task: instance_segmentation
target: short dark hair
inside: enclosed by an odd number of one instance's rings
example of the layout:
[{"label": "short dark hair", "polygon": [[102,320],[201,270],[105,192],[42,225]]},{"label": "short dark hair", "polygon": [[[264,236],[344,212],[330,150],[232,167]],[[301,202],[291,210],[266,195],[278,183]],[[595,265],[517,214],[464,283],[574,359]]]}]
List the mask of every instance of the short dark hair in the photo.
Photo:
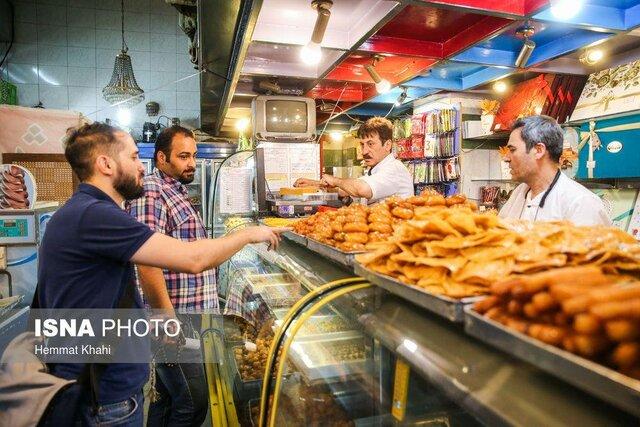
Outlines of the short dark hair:
[{"label": "short dark hair", "polygon": [[108,154],[114,157],[121,151],[123,147],[122,140],[119,140],[116,135],[117,132],[125,132],[120,129],[101,122],[95,122],[91,124],[85,124],[78,128],[70,128],[65,139],[65,157],[80,181],[85,181],[93,175],[94,171],[93,164],[97,154]]},{"label": "short dark hair", "polygon": [[374,117],[369,119],[363,124],[359,127],[358,132],[358,138],[362,138],[370,136],[377,134],[379,138],[383,144],[388,140],[392,140],[393,134],[393,124],[387,119],[383,117]]},{"label": "short dark hair", "polygon": [[536,144],[541,143],[545,145],[547,151],[554,162],[559,162],[563,149],[563,145],[564,137],[562,129],[559,125],[556,120],[548,116],[542,115],[537,115],[518,119],[512,127],[512,130],[521,129],[521,136],[524,141],[528,153]]},{"label": "short dark hair", "polygon": [[155,143],[154,160],[157,161],[157,156],[159,152],[163,152],[168,160],[170,157],[172,146],[172,142],[175,135],[181,134],[181,135],[195,139],[194,133],[189,129],[176,125],[169,127],[165,128],[158,136]]}]

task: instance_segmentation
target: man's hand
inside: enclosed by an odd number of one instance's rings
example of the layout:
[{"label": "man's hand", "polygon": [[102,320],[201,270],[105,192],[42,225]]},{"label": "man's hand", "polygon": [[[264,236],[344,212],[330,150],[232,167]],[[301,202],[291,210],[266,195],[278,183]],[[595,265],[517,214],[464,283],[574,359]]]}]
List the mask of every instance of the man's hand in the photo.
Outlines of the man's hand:
[{"label": "man's hand", "polygon": [[248,227],[240,231],[246,233],[249,237],[251,243],[258,243],[265,242],[269,243],[269,249],[277,249],[281,238],[280,234],[287,231],[291,231],[291,228],[285,227],[252,226],[254,227]]},{"label": "man's hand", "polygon": [[320,186],[321,182],[319,181],[306,178],[299,178],[293,183],[294,187],[315,187]]},{"label": "man's hand", "polygon": [[321,183],[326,186],[331,187],[337,187],[340,179],[333,176],[332,175],[324,174],[322,177]]}]

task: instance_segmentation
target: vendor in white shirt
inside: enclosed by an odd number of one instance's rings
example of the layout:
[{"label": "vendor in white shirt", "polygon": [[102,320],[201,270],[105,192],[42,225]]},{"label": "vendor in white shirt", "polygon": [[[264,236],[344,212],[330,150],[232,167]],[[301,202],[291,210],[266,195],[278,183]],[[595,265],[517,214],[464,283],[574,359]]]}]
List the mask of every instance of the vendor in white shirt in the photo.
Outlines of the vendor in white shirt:
[{"label": "vendor in white shirt", "polygon": [[540,115],[517,120],[514,125],[507,146],[509,152],[504,160],[510,164],[512,179],[521,183],[513,192],[510,198],[500,211],[499,217],[525,219],[536,221],[567,220],[577,225],[612,225],[600,198],[583,186],[569,178],[560,171],[559,161],[563,148],[563,131],[553,118]]},{"label": "vendor in white shirt", "polygon": [[391,196],[408,197],[414,195],[413,178],[403,163],[395,158],[392,153],[392,141],[393,125],[387,118],[375,117],[366,121],[358,130],[364,164],[370,168],[361,178],[340,178],[325,174],[319,182],[300,178],[294,185],[299,186],[318,185],[338,188],[341,196],[349,196],[353,198],[366,198],[369,204],[374,203]]}]

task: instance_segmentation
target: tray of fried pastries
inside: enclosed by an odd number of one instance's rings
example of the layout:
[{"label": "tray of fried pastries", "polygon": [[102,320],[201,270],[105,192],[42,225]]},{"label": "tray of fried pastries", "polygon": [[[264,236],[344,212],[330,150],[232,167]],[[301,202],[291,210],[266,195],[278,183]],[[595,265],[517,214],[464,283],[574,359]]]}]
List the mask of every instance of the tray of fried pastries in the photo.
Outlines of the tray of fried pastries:
[{"label": "tray of fried pastries", "polygon": [[283,233],[282,232],[282,236],[287,239],[302,246],[307,246],[307,238],[304,236],[300,234],[291,231],[287,231]]},{"label": "tray of fried pastries", "polygon": [[356,263],[354,267],[355,274],[398,296],[449,320],[455,322],[461,322],[465,319],[463,309],[466,304],[474,303],[479,297],[454,298],[444,295],[429,292],[418,286],[404,283],[393,277],[370,270],[360,264]]},{"label": "tray of fried pastries", "polygon": [[625,262],[608,263],[560,268],[508,279],[498,282],[491,287],[491,295],[465,308],[465,329],[467,333],[549,373],[636,416],[640,416],[640,281],[623,269],[629,268],[638,269],[628,258]]}]

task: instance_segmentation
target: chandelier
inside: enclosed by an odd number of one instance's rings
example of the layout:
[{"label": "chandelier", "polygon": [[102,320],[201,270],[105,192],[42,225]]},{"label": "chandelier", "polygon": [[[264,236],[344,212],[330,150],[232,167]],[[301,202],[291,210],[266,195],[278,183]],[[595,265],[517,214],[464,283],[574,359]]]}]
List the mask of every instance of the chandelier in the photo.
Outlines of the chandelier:
[{"label": "chandelier", "polygon": [[124,107],[131,107],[141,102],[144,98],[144,92],[139,86],[135,78],[132,66],[131,57],[127,54],[128,48],[125,41],[124,30],[124,0],[121,0],[121,17],[122,47],[121,52],[115,57],[114,68],[110,82],[102,89],[103,98],[112,105],[118,105]]}]

